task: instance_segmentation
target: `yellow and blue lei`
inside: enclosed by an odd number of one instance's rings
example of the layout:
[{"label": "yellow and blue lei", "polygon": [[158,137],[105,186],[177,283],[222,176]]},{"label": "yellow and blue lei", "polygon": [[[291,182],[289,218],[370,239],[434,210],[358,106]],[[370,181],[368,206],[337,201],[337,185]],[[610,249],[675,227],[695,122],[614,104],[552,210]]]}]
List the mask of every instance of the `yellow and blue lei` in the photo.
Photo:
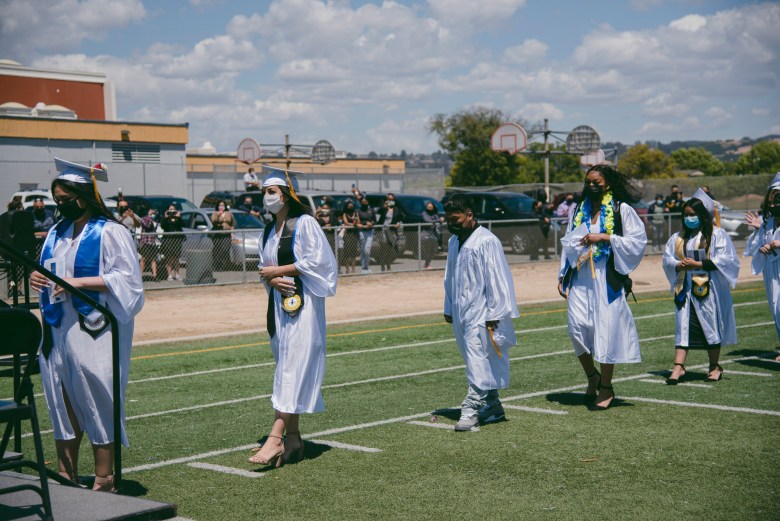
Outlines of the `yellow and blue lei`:
[{"label": "yellow and blue lei", "polygon": [[[599,223],[599,229],[596,233],[605,233],[612,235],[614,231],[614,209],[612,204],[613,198],[612,192],[608,191],[603,195],[601,203]],[[574,219],[573,225],[574,229],[584,222],[591,233],[591,220],[592,204],[590,199],[586,198],[580,206]],[[608,255],[610,251],[610,242],[600,242],[592,246],[593,258],[597,259],[604,255]]]}]

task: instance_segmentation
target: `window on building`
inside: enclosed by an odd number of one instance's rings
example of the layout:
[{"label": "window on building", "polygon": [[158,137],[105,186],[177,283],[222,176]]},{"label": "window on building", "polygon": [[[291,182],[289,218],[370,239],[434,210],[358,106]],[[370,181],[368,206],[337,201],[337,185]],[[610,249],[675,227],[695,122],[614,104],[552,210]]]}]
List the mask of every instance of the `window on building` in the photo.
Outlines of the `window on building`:
[{"label": "window on building", "polygon": [[137,162],[147,162],[160,163],[160,145],[154,144],[124,143],[114,143],[112,146],[112,161]]}]

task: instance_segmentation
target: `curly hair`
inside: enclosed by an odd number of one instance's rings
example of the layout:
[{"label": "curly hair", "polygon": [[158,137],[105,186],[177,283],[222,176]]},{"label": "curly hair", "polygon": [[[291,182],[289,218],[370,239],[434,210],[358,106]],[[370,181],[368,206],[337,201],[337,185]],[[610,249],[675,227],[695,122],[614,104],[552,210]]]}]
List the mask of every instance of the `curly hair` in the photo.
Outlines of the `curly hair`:
[{"label": "curly hair", "polygon": [[[611,166],[601,164],[590,167],[587,171],[586,176],[592,172],[598,172],[605,180],[613,195],[614,200],[631,204],[638,202],[640,199],[640,193],[633,185],[626,175]],[[583,201],[587,195],[583,189],[582,196]]]},{"label": "curly hair", "polygon": [[780,205],[780,190],[776,188],[775,189],[769,188],[767,192],[761,205],[762,217],[765,223],[769,216],[769,209],[770,205],[773,206]]}]

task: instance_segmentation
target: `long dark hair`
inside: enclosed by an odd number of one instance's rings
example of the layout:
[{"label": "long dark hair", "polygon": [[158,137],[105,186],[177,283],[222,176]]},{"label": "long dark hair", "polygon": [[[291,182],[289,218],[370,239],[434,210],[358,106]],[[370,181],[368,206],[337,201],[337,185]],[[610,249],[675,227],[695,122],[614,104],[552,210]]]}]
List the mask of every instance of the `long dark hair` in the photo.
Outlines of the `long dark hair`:
[{"label": "long dark hair", "polygon": [[[700,227],[704,243],[700,245],[708,251],[713,231],[713,224],[712,217],[702,201],[696,198],[690,198],[683,206],[683,217],[685,208],[689,207],[693,209],[695,213],[700,219]],[[684,224],[684,218],[681,233],[683,239],[687,241],[697,231],[687,228]]]},{"label": "long dark hair", "polygon": [[95,191],[92,183],[81,183],[55,178],[51,184],[51,192],[54,193],[55,187],[59,187],[65,191],[76,196],[86,202],[88,208],[92,210],[92,216],[103,216],[111,221],[118,222],[113,214],[105,205],[102,200],[96,199]]},{"label": "long dark hair", "polygon": [[[624,202],[630,204],[637,203],[640,199],[640,193],[633,185],[626,175],[611,166],[601,164],[590,167],[586,174],[596,171],[603,176],[613,195],[613,200],[617,202]],[[583,201],[588,197],[583,188],[582,197]]]},{"label": "long dark hair", "polygon": [[[769,212],[770,203],[776,203],[771,206],[780,205],[780,189],[774,188],[769,188],[766,193],[763,201],[761,206],[762,216],[765,223],[770,215]],[[775,225],[777,225],[778,218],[776,220]],[[773,198],[772,196],[773,192],[775,194]]]},{"label": "long dark hair", "polygon": [[277,185],[285,197],[285,199],[289,204],[288,217],[297,217],[305,214],[313,217],[314,213],[311,208],[311,207],[304,203],[293,198],[288,187],[287,186]]}]

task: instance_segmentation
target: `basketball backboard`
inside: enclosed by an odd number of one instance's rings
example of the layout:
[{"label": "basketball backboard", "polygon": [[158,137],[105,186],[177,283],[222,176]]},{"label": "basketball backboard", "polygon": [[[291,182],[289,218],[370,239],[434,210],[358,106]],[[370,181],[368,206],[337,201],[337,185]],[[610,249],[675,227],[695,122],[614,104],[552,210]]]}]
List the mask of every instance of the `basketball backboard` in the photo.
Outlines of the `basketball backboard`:
[{"label": "basketball backboard", "polygon": [[247,164],[251,164],[257,162],[261,159],[261,148],[255,139],[247,137],[243,139],[239,144],[237,151],[237,160]]},{"label": "basketball backboard", "polygon": [[497,128],[491,138],[491,149],[498,152],[505,151],[510,154],[514,154],[526,148],[527,144],[527,135],[524,129],[519,125],[515,123],[506,123]]}]

